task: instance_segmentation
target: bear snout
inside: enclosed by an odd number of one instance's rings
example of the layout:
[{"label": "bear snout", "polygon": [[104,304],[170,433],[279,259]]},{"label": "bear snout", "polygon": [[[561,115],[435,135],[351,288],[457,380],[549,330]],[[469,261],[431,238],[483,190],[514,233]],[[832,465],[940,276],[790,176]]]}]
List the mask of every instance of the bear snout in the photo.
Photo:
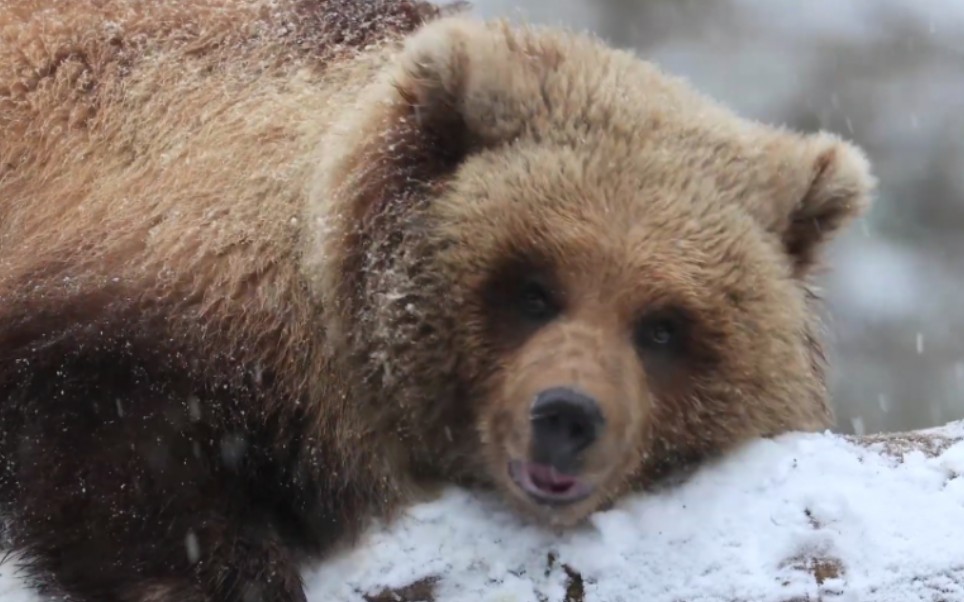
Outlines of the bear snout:
[{"label": "bear snout", "polygon": [[592,396],[568,387],[554,387],[540,392],[536,397],[530,413],[531,436],[530,443],[530,457],[534,463],[550,467],[563,474],[574,474],[578,472],[583,451],[596,442],[605,426],[605,420],[600,406]]},{"label": "bear snout", "polygon": [[492,466],[497,478],[525,508],[555,524],[568,524],[581,519],[621,485],[626,475],[636,469],[637,455],[650,405],[645,372],[622,326],[596,316],[610,315],[600,310],[551,323],[529,338],[496,375],[500,379],[481,430],[491,445]]}]

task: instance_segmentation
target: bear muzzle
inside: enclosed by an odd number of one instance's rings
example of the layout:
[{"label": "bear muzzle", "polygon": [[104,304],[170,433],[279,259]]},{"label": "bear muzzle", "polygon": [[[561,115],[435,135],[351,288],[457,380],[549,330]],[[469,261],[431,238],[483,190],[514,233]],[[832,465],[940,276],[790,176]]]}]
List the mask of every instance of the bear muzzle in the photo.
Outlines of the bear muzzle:
[{"label": "bear muzzle", "polygon": [[513,460],[508,464],[509,475],[516,485],[537,503],[551,505],[564,505],[580,501],[592,494],[594,487],[578,477],[583,453],[595,443],[605,427],[605,419],[598,403],[593,397],[570,387],[554,387],[540,392],[534,400],[530,414],[530,439],[529,460]]}]

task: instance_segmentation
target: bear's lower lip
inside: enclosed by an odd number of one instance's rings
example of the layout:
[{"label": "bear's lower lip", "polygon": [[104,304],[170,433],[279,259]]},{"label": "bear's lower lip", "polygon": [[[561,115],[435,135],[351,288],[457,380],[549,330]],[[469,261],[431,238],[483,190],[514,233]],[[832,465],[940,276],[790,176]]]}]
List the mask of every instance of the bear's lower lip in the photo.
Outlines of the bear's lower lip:
[{"label": "bear's lower lip", "polygon": [[538,503],[548,505],[565,505],[574,503],[584,499],[592,493],[593,487],[574,476],[561,474],[551,467],[535,463],[517,460],[509,461],[508,470],[509,476],[516,485],[531,498]]}]

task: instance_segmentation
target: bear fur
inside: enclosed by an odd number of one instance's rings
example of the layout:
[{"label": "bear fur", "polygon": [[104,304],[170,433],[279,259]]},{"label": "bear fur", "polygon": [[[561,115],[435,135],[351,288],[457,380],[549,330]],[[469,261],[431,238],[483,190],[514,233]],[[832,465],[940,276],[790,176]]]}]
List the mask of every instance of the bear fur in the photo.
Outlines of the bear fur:
[{"label": "bear fur", "polygon": [[[550,524],[571,525],[621,494],[753,437],[830,425],[817,305],[809,282],[825,241],[867,206],[875,182],[860,150],[828,133],[800,134],[744,120],[631,54],[584,35],[559,30],[480,22],[416,0],[81,0],[50,5],[42,0],[6,0],[0,6],[0,504],[10,539],[39,588],[79,601],[303,601],[299,564],[351,538],[370,517],[386,517],[436,482],[495,487],[524,513]],[[576,388],[597,400],[606,429],[580,458],[580,477],[593,494],[568,505],[542,504],[525,494],[506,468],[529,453],[531,399],[557,385]]]}]

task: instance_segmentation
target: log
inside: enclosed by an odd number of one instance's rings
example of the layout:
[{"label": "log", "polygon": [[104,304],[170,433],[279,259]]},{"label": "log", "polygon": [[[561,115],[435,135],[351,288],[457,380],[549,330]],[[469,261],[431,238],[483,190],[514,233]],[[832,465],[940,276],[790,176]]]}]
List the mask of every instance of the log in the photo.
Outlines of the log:
[{"label": "log", "polygon": [[[796,433],[748,444],[688,475],[683,482],[626,497],[573,531],[555,532],[534,525],[510,512],[495,495],[449,488],[433,500],[413,505],[394,523],[373,525],[357,545],[304,572],[311,602],[631,602],[964,602],[964,421],[935,429],[864,437]],[[0,566],[0,599],[12,602],[36,602],[19,584],[13,560]]]}]

